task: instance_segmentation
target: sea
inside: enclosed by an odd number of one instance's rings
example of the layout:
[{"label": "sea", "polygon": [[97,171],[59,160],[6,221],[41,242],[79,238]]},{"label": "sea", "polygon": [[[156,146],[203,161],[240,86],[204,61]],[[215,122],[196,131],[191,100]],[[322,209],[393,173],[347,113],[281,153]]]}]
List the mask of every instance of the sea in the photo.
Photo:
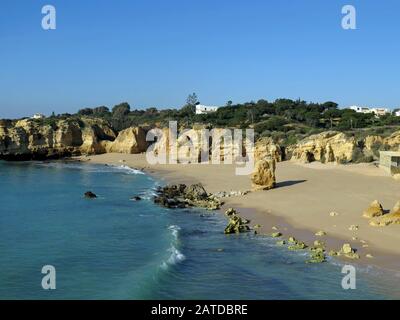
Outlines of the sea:
[{"label": "sea", "polygon": [[[161,180],[125,166],[111,166],[66,162],[0,162],[0,299],[210,299],[214,300],[239,299],[265,299],[269,300],[296,299],[399,299],[400,274],[373,267],[356,266],[355,287],[344,289],[342,283],[348,274],[343,272],[344,263],[331,258],[325,263],[316,265],[304,263],[309,257],[308,251],[291,251],[276,245],[276,239],[251,233],[236,235],[225,235],[226,218],[220,212],[210,212],[199,209],[166,209],[152,203],[156,187],[165,183]],[[50,288],[42,283],[48,275],[49,265],[54,278]],[[99,197],[95,199],[84,199],[85,191],[93,191]],[[143,200],[135,201],[129,200],[134,196],[140,196]]]}]

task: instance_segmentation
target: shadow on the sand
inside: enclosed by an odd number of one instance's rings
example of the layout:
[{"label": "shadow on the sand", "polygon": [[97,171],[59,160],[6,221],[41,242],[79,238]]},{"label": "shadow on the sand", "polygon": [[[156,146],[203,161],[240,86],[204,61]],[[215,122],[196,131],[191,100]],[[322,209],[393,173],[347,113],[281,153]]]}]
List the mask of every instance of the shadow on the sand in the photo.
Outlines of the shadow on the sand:
[{"label": "shadow on the sand", "polygon": [[294,185],[301,183],[303,183],[307,181],[308,180],[290,180],[286,181],[280,182],[276,184],[276,188],[288,187]]}]

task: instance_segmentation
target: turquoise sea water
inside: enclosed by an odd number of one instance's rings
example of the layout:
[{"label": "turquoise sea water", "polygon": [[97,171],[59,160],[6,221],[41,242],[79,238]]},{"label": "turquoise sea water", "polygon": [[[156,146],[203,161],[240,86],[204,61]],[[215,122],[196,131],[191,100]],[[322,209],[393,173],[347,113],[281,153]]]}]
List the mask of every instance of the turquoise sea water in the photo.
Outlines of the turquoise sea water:
[{"label": "turquoise sea water", "polygon": [[[250,234],[227,236],[222,232],[226,222],[222,215],[206,213],[200,210],[168,210],[154,205],[151,201],[155,186],[159,183],[154,178],[128,168],[81,164],[45,163],[0,163],[0,299],[372,299],[399,298],[398,288],[399,280],[395,275],[371,268],[357,268],[357,289],[344,291],[341,286],[341,264],[333,260],[321,265],[305,265],[307,257],[304,252],[291,252],[275,245],[276,240]],[[53,265],[56,269],[56,290],[44,290],[41,286],[42,275],[41,270],[44,265]],[[89,190],[95,192],[100,198],[92,200],[83,199],[83,193]],[[134,195],[141,195],[144,200],[136,202],[128,200]]]}]

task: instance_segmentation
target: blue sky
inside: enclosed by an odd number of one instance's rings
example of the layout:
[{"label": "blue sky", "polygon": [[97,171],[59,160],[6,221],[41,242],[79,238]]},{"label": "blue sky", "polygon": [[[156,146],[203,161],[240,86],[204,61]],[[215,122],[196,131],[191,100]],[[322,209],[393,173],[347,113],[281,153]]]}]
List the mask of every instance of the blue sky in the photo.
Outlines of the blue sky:
[{"label": "blue sky", "polygon": [[[222,105],[227,101],[242,102],[264,98],[271,100],[284,97],[317,102],[336,101],[343,107],[352,104],[400,107],[399,91],[400,73],[399,51],[400,47],[400,2],[396,0],[330,1],[320,0],[118,0],[49,0],[45,1],[27,0],[1,0],[0,5],[0,118],[11,118],[29,115],[35,112],[50,113],[75,112],[82,107],[111,106],[123,101],[129,102],[133,108],[160,107],[181,107],[189,93],[196,92],[203,104]],[[41,7],[47,4],[55,5],[57,12],[57,30],[45,31],[41,28]],[[341,7],[346,4],[355,5],[357,12],[357,30],[342,30],[341,25]]]}]

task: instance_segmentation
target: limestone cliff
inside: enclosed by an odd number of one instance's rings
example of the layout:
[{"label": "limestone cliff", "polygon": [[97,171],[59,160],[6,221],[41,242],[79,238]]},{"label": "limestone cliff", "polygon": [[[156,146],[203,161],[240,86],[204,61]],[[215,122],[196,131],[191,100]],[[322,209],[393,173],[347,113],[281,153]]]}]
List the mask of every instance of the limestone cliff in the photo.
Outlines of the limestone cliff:
[{"label": "limestone cliff", "polygon": [[348,137],[343,133],[332,131],[328,131],[315,135],[313,135],[301,141],[297,144],[289,147],[290,152],[292,155],[291,160],[298,160],[306,163],[314,161],[319,161],[323,163],[333,162],[340,163],[344,163],[351,162],[358,147],[356,139],[353,137]]},{"label": "limestone cliff", "polygon": [[56,120],[49,122],[27,119],[16,121],[0,120],[0,158],[10,160],[23,160],[46,159],[57,158],[74,155],[102,153],[106,151],[103,145],[102,141],[113,141],[115,138],[115,133],[106,121],[95,119],[78,119]]}]

